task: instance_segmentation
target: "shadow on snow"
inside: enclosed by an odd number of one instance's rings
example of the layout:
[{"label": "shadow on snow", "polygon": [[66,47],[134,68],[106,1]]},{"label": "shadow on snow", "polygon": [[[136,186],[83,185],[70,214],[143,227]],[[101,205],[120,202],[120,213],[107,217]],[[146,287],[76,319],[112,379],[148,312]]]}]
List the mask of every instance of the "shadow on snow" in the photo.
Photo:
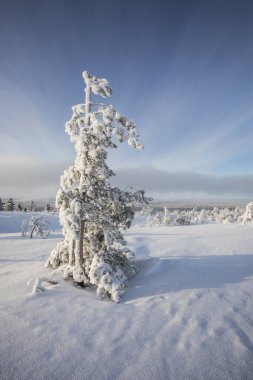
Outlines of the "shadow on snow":
[{"label": "shadow on snow", "polygon": [[131,280],[129,284],[128,290],[123,297],[123,301],[127,301],[139,298],[147,297],[185,290],[192,289],[197,289],[220,288],[228,284],[239,283],[243,281],[251,280],[247,278],[253,276],[253,254],[244,254],[240,255],[212,256],[184,256],[169,258],[151,258],[140,260],[136,262],[140,270],[136,277]]}]

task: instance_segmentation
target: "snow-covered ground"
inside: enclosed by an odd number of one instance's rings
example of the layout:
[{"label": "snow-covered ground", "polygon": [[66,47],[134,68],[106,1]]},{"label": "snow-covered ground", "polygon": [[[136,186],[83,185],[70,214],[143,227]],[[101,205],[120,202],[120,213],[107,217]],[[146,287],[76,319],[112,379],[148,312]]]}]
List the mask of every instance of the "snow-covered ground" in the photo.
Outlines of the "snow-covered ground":
[{"label": "snow-covered ground", "polygon": [[46,285],[47,291],[31,296],[32,284],[27,285],[28,279],[51,275],[52,270],[45,268],[44,264],[51,250],[62,237],[56,232],[46,240],[22,238],[18,232],[19,223],[16,216],[0,213],[0,298],[0,380],[78,379],[97,380],[127,379],[136,380],[210,380],[253,380],[253,227],[236,224],[217,224],[163,227],[133,227],[126,235],[129,245],[136,253],[140,272],[131,282],[120,304],[97,300],[94,291],[74,287],[71,281],[63,281],[58,273],[53,275],[60,281],[57,285]]}]

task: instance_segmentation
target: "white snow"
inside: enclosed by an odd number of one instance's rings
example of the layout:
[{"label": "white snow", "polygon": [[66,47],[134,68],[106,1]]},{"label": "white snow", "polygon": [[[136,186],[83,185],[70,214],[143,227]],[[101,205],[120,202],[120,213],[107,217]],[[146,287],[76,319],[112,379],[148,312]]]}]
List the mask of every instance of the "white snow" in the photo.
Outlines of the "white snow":
[{"label": "white snow", "polygon": [[[133,226],[125,236],[131,249],[135,251],[140,271],[130,282],[127,290],[119,304],[97,300],[95,290],[76,288],[71,281],[64,281],[61,274],[44,267],[49,253],[63,237],[56,234],[46,239],[21,237],[18,227],[22,213],[0,213],[0,319],[0,380],[78,379],[165,380],[253,380],[253,227],[249,225],[231,224],[213,224],[161,227],[143,227]],[[32,293],[36,279],[57,279],[58,284],[43,282],[44,291]]]}]

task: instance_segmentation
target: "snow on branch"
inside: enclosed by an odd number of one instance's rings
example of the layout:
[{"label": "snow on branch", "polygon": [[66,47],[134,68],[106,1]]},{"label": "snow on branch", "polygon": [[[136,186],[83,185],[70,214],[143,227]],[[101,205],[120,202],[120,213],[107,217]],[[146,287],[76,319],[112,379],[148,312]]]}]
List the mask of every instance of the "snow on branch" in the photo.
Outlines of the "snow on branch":
[{"label": "snow on branch", "polygon": [[51,279],[47,277],[37,277],[39,278],[29,280],[27,284],[27,285],[31,285],[29,284],[34,283],[31,295],[35,295],[36,294],[45,292],[47,289],[46,287],[41,284],[45,283],[53,285],[55,285],[58,283],[55,279]]},{"label": "snow on branch", "polygon": [[96,286],[98,298],[109,297],[112,301],[118,302],[127,282],[137,270],[136,266],[130,259],[135,255],[126,247],[127,243],[123,235],[123,231],[131,226],[135,211],[136,204],[149,203],[142,190],[134,192],[119,189],[110,185],[110,179],[114,174],[107,164],[108,148],[117,148],[116,142],[127,142],[133,149],[142,149],[143,146],[139,139],[139,133],[133,121],[129,120],[116,111],[112,105],[98,104],[91,104],[91,93],[105,97],[111,96],[112,92],[107,79],[99,79],[85,71],[83,77],[86,85],[85,92],[85,103],[72,106],[72,117],[65,125],[65,131],[69,134],[71,142],[75,143],[76,156],[74,164],[64,171],[56,198],[56,206],[59,211],[60,222],[63,227],[64,241],[59,243],[53,250],[47,262],[48,267],[61,268],[65,279],[72,277],[75,283],[81,286]]},{"label": "snow on branch", "polygon": [[91,88],[92,92],[96,95],[102,96],[104,98],[110,97],[112,94],[112,90],[110,86],[109,87],[109,83],[105,78],[99,79],[94,76],[93,76],[86,71],[84,71],[82,75],[84,80],[86,84],[91,86]]},{"label": "snow on branch", "polygon": [[[144,147],[139,138],[139,132],[133,120],[128,120],[128,119],[117,111],[116,111],[112,105],[98,105],[96,110],[95,110],[89,114],[90,125],[89,128],[93,135],[100,140],[101,144],[105,143],[107,147],[115,148],[111,140],[113,136],[118,142],[127,141],[130,146],[134,149],[143,149]],[[72,107],[73,112],[72,117],[65,125],[65,131],[70,135],[71,141],[77,144],[80,140],[80,136],[84,134],[83,129],[85,129],[85,104],[80,104]],[[76,144],[76,150],[80,149]]]}]

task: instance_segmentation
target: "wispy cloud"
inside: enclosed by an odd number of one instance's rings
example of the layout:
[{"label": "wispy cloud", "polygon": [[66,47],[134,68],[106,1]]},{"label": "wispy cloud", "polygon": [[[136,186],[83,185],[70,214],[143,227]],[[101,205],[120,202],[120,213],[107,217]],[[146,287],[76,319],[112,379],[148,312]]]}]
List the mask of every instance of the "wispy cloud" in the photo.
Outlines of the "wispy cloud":
[{"label": "wispy cloud", "polygon": [[[0,150],[2,154],[14,154],[31,155],[36,158],[41,157],[46,160],[62,159],[63,155],[63,148],[66,154],[70,155],[70,150],[62,137],[64,132],[58,137],[53,124],[54,120],[51,120],[49,125],[44,114],[45,110],[34,98],[39,89],[30,94],[27,89],[19,87],[11,78],[7,79],[2,75],[0,78],[0,95],[1,111],[0,134]],[[61,129],[64,130],[64,124]]]},{"label": "wispy cloud", "polygon": [[1,180],[0,191],[0,197],[14,197],[28,199],[50,197],[54,197],[59,186],[60,175],[62,174],[64,169],[68,167],[69,162],[53,163],[46,163],[42,161],[36,160],[32,157],[19,155],[11,156],[0,156],[0,176]]},{"label": "wispy cloud", "polygon": [[216,196],[243,197],[253,197],[253,175],[244,175],[223,176],[207,175],[191,172],[182,172],[178,171],[170,172],[149,167],[140,167],[136,168],[128,168],[115,171],[117,176],[113,178],[113,183],[125,187],[130,185],[135,189],[143,189],[152,196],[156,197],[161,197],[169,199],[170,196],[185,197],[183,196],[192,197],[200,196],[211,197]]},{"label": "wispy cloud", "polygon": [[[148,114],[142,119],[143,131],[148,143],[146,144],[147,154],[144,153],[144,158],[146,162],[158,168],[168,170],[195,171],[214,173],[226,173],[228,162],[234,159],[240,159],[241,156],[247,153],[253,152],[252,146],[253,130],[253,112],[251,107],[245,106],[232,107],[232,105],[226,110],[221,110],[223,105],[208,112],[198,111],[198,107],[192,105],[195,101],[189,96],[188,103],[184,97],[180,108],[180,98],[169,99],[168,108],[168,115],[166,120],[166,107],[160,105],[161,111],[153,115],[149,108]],[[145,131],[145,125],[151,125],[153,122],[153,130],[150,126],[148,132]],[[166,94],[164,93],[161,98],[166,100]],[[229,172],[233,172],[232,166]],[[240,167],[242,173],[244,168]],[[143,163],[142,157],[140,157],[141,162]]]},{"label": "wispy cloud", "polygon": [[[159,170],[149,166],[139,166],[141,167],[120,169],[116,170],[116,176],[111,179],[112,184],[116,185],[122,188],[131,187],[135,189],[144,189],[148,195],[157,198],[161,198],[168,199],[172,197],[182,198],[187,197],[204,197],[208,198],[215,197],[253,197],[253,175],[243,175],[224,176],[206,175],[193,172],[187,172],[177,171],[171,172],[163,170]],[[70,163],[66,161],[54,164],[46,163],[27,156],[0,156],[0,177],[5,179],[1,181],[0,192],[0,197],[21,197],[27,199],[46,197],[54,197],[59,187],[60,176]]]}]

